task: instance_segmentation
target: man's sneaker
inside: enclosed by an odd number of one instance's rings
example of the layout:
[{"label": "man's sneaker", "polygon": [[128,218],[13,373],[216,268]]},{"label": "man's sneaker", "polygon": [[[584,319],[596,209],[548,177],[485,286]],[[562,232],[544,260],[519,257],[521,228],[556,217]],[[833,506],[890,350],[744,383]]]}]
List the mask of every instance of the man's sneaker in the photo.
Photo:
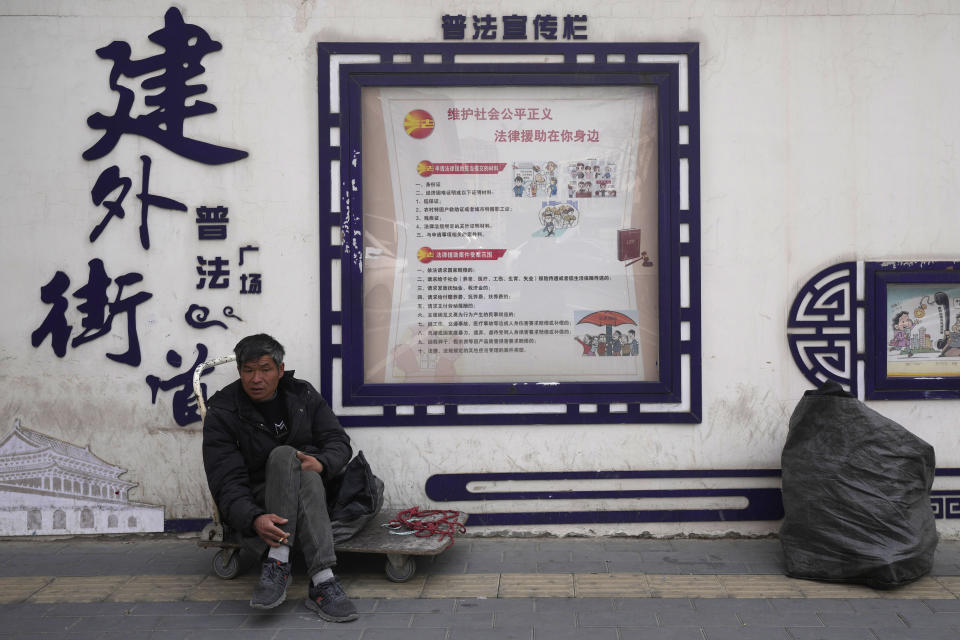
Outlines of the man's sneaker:
[{"label": "man's sneaker", "polygon": [[269,558],[263,562],[260,579],[253,592],[250,602],[251,607],[259,609],[271,609],[283,603],[286,597],[287,588],[291,580],[291,566],[289,562],[282,562]]},{"label": "man's sneaker", "polygon": [[320,618],[332,622],[348,622],[358,618],[358,613],[356,607],[344,592],[338,580],[334,578],[333,580],[323,582],[318,585],[311,584],[308,593],[308,597],[305,602],[306,606],[316,612]]}]

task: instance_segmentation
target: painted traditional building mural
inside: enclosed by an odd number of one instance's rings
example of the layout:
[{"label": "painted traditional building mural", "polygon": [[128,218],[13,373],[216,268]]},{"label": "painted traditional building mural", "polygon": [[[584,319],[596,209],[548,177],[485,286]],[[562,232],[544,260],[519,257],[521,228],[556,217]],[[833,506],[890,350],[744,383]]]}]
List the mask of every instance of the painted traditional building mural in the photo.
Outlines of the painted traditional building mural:
[{"label": "painted traditional building mural", "polygon": [[129,491],[138,485],[120,478],[127,470],[104,461],[92,453],[88,447],[80,447],[23,427],[18,420],[13,429],[0,443],[0,536],[32,535],[152,532],[164,531],[164,507],[129,501]]}]

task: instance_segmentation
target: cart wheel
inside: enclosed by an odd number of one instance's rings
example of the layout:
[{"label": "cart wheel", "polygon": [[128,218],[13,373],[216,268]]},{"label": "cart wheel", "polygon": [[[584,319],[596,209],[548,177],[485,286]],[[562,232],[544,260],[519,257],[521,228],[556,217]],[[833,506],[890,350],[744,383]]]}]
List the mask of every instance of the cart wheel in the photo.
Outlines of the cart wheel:
[{"label": "cart wheel", "polygon": [[221,549],[214,556],[212,562],[213,570],[218,577],[225,580],[229,580],[234,578],[240,573],[239,558],[239,554],[237,549]]},{"label": "cart wheel", "polygon": [[389,556],[384,569],[388,580],[398,583],[402,583],[411,579],[415,574],[417,567],[416,562],[412,556]]}]

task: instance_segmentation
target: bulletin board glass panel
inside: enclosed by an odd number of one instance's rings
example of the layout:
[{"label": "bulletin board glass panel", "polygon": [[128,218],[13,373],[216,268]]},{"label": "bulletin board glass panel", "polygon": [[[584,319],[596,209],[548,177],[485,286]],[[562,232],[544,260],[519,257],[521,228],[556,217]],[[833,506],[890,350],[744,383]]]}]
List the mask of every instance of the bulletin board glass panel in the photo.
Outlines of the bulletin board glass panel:
[{"label": "bulletin board glass panel", "polygon": [[650,87],[555,87],[367,88],[362,91],[363,131],[364,236],[365,258],[363,286],[364,383],[447,383],[658,380],[659,347],[656,88]]},{"label": "bulletin board glass panel", "polygon": [[[698,220],[690,203],[697,204],[696,119],[691,113],[689,45],[680,64],[675,53],[650,62],[637,53],[625,54],[620,64],[514,64],[457,63],[457,49],[497,56],[503,46],[321,44],[320,48],[321,90],[321,140],[330,137],[330,149],[322,149],[321,178],[321,222],[336,228],[330,248],[322,247],[321,271],[323,392],[348,424],[434,424],[699,421]],[[406,64],[392,62],[405,51]]]}]

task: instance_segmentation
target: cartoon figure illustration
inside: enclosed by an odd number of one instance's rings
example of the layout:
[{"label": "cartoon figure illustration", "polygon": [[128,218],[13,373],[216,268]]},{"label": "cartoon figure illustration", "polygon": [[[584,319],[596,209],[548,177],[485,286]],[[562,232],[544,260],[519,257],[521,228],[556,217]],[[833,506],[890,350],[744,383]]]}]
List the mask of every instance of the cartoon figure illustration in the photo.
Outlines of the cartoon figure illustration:
[{"label": "cartoon figure illustration", "polygon": [[632,355],[631,350],[630,337],[626,332],[621,335],[621,339],[620,356],[628,356]]},{"label": "cartoon figure illustration", "polygon": [[583,340],[575,336],[574,338],[581,346],[583,350],[582,356],[596,356],[595,347],[595,338],[585,333]]},{"label": "cartoon figure illustration", "polygon": [[603,356],[607,355],[606,351],[607,345],[606,340],[606,336],[600,333],[597,337],[597,348],[596,346],[598,356]]},{"label": "cartoon figure illustration", "polygon": [[545,233],[545,237],[552,237],[555,233],[554,212],[553,208],[549,207],[543,211],[542,217],[544,225],[543,230]]},{"label": "cartoon figure illustration", "polygon": [[608,355],[613,356],[617,356],[621,355],[622,337],[622,333],[618,330],[613,332],[613,336],[612,340],[608,345]]},{"label": "cartoon figure illustration", "polygon": [[628,332],[629,343],[630,347],[630,355],[636,356],[639,355],[639,343],[636,337],[636,331],[631,328]]},{"label": "cartoon figure illustration", "polygon": [[562,204],[555,207],[556,214],[560,216],[561,224],[562,228],[570,228],[576,226],[578,222],[578,211],[572,206],[568,204]]},{"label": "cartoon figure illustration", "polygon": [[941,351],[938,357],[953,357],[960,356],[960,317],[958,317],[947,333],[946,331],[946,342]]},{"label": "cartoon figure illustration", "polygon": [[539,228],[533,233],[534,237],[559,237],[567,230],[577,226],[580,218],[579,213],[575,205],[576,201],[572,200],[567,202],[547,201],[542,202],[542,207],[538,214]]},{"label": "cartoon figure illustration", "polygon": [[589,355],[595,356],[599,355],[598,350],[600,342],[600,335],[593,335],[591,339],[591,351]]},{"label": "cartoon figure illustration", "polygon": [[554,198],[557,194],[558,188],[557,181],[557,177],[551,177],[550,180],[549,191],[549,195]]},{"label": "cartoon figure illustration", "polygon": [[910,342],[910,334],[915,322],[909,318],[909,313],[905,311],[901,311],[895,315],[892,321],[892,327],[894,331],[894,338],[889,342],[890,351],[895,351],[899,349],[900,355],[905,354],[909,357],[914,356]]},{"label": "cartoon figure illustration", "polygon": [[556,178],[555,174],[557,167],[556,163],[551,160],[545,164],[545,172],[552,178]]},{"label": "cartoon figure illustration", "polygon": [[534,167],[535,172],[533,180],[531,182],[531,196],[535,197],[539,188],[543,187],[545,180],[544,176],[539,171],[539,167]]},{"label": "cartoon figure illustration", "polygon": [[522,197],[524,189],[523,178],[519,174],[514,178],[515,186],[513,187],[513,191],[516,197]]}]

